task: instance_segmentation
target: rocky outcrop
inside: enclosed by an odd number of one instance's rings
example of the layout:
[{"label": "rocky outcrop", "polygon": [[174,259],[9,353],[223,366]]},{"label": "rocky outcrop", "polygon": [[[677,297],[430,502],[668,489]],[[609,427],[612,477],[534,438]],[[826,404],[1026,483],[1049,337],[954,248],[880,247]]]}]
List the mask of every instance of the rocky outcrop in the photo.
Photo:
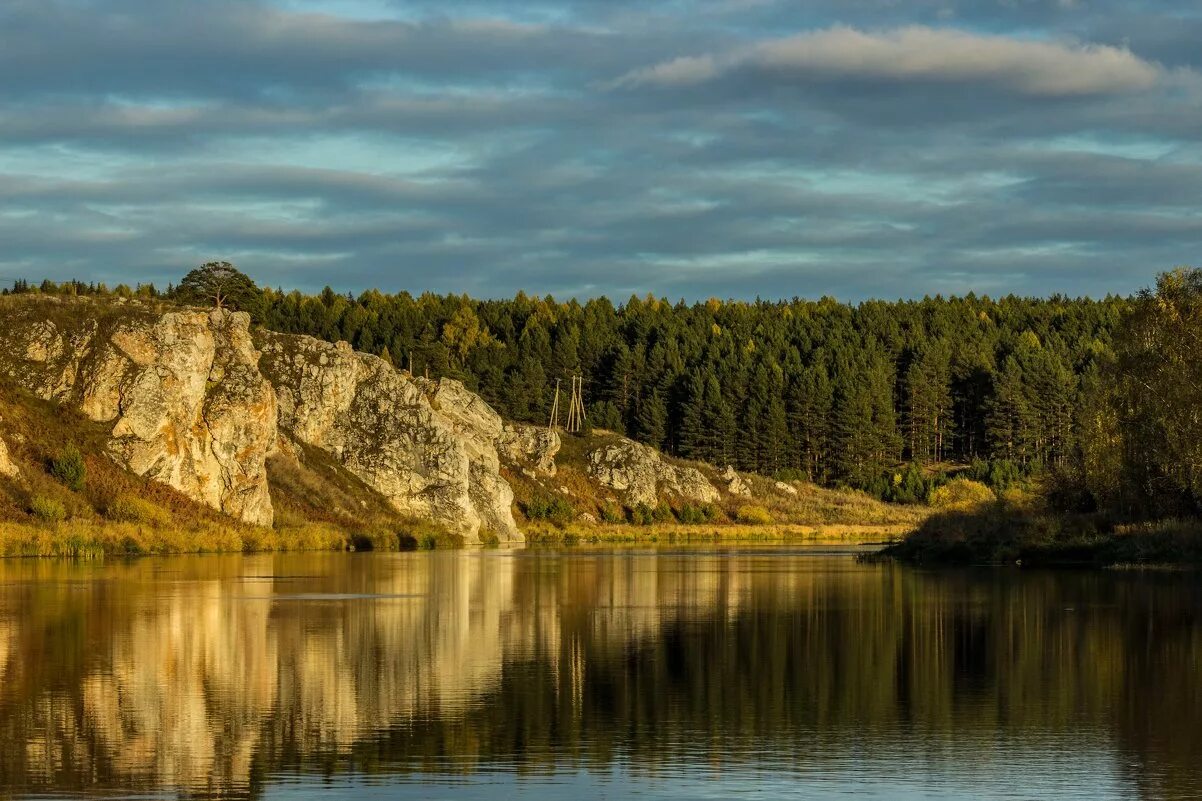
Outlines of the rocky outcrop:
[{"label": "rocky outcrop", "polygon": [[557,471],[555,460],[561,446],[560,434],[545,427],[522,424],[505,424],[498,439],[498,450],[503,462],[520,470],[531,476],[541,475],[553,477]]},{"label": "rocky outcrop", "polygon": [[17,465],[10,458],[7,447],[3,439],[0,439],[0,476],[12,479],[17,479],[20,475],[20,471]]},{"label": "rocky outcrop", "polygon": [[158,314],[147,309],[125,310],[120,314],[94,306],[44,303],[29,303],[12,315],[0,337],[0,372],[40,397],[76,407],[92,420],[113,424],[108,450],[113,459],[131,472],[163,483],[245,522],[269,526],[274,518],[264,465],[276,437],[276,396],[257,368],[259,355],[251,341],[248,315],[223,311],[178,310]]},{"label": "rocky outcrop", "polygon": [[332,344],[311,338],[260,332],[259,345],[264,354],[259,367],[276,389],[280,429],[293,439],[329,452],[349,471],[385,497],[400,512],[441,522],[476,543],[483,528],[494,532],[502,542],[520,542],[523,538],[512,515],[513,492],[501,475],[497,447],[505,428],[494,409],[455,380],[413,379],[377,357],[355,352],[345,343]]},{"label": "rocky outcrop", "polygon": [[621,438],[591,451],[587,457],[588,473],[602,485],[622,493],[631,505],[657,506],[661,494],[694,501],[709,503],[719,500],[719,493],[698,470],[674,465],[664,460],[657,451],[628,439]]},{"label": "rocky outcrop", "polygon": [[733,495],[745,497],[753,496],[750,488],[735,470],[733,466],[728,465],[725,470],[719,477],[726,485],[727,492]]}]

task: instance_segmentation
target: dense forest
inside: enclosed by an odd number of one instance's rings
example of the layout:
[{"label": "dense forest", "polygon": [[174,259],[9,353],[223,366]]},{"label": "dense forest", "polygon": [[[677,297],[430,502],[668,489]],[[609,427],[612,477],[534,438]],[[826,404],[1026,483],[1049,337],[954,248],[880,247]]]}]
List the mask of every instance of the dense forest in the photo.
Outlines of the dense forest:
[{"label": "dense forest", "polygon": [[[1131,298],[928,297],[921,300],[848,304],[831,299],[745,302],[712,300],[691,304],[635,296],[619,306],[604,298],[563,302],[521,294],[508,300],[368,291],[356,297],[327,289],[316,295],[249,287],[240,304],[268,329],[348,342],[416,373],[460,378],[511,419],[546,423],[558,382],[583,375],[589,425],[615,430],[679,456],[826,484],[858,487],[895,500],[915,500],[929,487],[922,477],[960,464],[996,487],[1033,473],[1054,473],[1072,503],[1134,510],[1151,506],[1194,512],[1202,490],[1198,438],[1165,421],[1175,415],[1198,416],[1180,383],[1202,360],[1190,347],[1200,351],[1202,272],[1182,270],[1162,276],[1157,289]],[[101,292],[103,287],[46,283],[39,288],[19,283],[11,291]],[[179,299],[205,299],[191,276],[165,294]],[[152,286],[114,292],[159,295]]]}]

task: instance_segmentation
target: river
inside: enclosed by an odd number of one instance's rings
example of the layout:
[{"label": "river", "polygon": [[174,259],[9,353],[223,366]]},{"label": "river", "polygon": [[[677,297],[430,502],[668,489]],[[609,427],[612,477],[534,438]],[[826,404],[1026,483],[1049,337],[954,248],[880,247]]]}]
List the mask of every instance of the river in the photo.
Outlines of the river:
[{"label": "river", "polygon": [[0,797],[379,798],[485,799],[698,798],[1122,798],[1202,798],[1202,582],[1194,572],[919,570],[893,564],[862,564],[835,549],[762,547],[719,549],[518,550],[184,557],[84,563],[28,560],[0,562]]}]

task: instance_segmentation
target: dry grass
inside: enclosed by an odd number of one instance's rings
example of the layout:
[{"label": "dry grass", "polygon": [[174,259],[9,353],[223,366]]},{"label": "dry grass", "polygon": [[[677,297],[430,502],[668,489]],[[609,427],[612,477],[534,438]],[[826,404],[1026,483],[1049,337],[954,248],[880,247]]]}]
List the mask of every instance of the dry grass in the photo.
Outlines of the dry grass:
[{"label": "dry grass", "polygon": [[134,555],[315,550],[344,550],[349,545],[345,533],[326,524],[316,523],[297,528],[279,530],[257,527],[206,524],[193,528],[157,527],[134,523],[93,520],[71,520],[53,525],[8,522],[0,523],[0,557],[54,557],[97,558],[107,555]]},{"label": "dry grass", "polygon": [[895,541],[913,529],[908,525],[865,525],[843,524],[811,526],[792,524],[755,525],[733,524],[709,524],[689,525],[678,523],[664,523],[641,526],[625,524],[572,524],[562,528],[542,523],[534,523],[525,528],[528,543],[535,545],[569,545],[581,543],[644,543],[711,542],[730,543],[743,542],[873,544]]}]

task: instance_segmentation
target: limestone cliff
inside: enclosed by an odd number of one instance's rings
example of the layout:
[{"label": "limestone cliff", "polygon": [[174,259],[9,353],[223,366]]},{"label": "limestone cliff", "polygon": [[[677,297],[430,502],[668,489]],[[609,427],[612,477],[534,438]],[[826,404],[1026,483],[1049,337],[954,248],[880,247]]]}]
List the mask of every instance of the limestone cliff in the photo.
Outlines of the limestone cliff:
[{"label": "limestone cliff", "polygon": [[4,307],[5,324],[0,331],[0,373],[39,397],[75,407],[92,420],[112,424],[108,451],[114,460],[137,475],[146,476],[244,521],[269,526],[274,518],[264,463],[277,434],[275,393],[256,367],[259,355],[251,343],[247,314],[186,309],[158,312],[142,307],[60,302],[47,298]]},{"label": "limestone cliff", "polygon": [[625,438],[618,438],[613,442],[600,446],[587,455],[587,468],[590,475],[604,486],[622,493],[631,505],[656,506],[661,494],[698,502],[709,503],[719,500],[721,494],[697,469],[670,464],[654,449]]},{"label": "limestone cliff", "polygon": [[280,431],[297,441],[324,450],[403,513],[438,521],[461,533],[468,542],[479,542],[482,529],[492,531],[502,542],[519,542],[523,539],[512,514],[513,492],[501,475],[497,446],[505,430],[500,417],[489,405],[454,380],[430,381],[412,378],[377,357],[355,352],[345,343],[334,344],[307,337],[263,332],[256,335],[263,354],[260,368],[277,390]]},{"label": "limestone cliff", "polygon": [[[105,303],[32,297],[7,299],[0,309],[0,374],[41,398],[74,407],[91,419],[111,426],[107,452],[119,465],[247,522],[269,526],[274,518],[265,462],[280,442],[292,441],[323,450],[401,513],[438,521],[475,543],[486,530],[509,543],[523,540],[512,513],[513,491],[501,474],[502,457],[508,466],[553,475],[559,436],[529,427],[505,424],[489,405],[457,381],[414,379],[375,356],[354,352],[347,344],[252,330],[246,314],[117,301]],[[0,473],[10,474],[6,449],[0,443]]]}]

